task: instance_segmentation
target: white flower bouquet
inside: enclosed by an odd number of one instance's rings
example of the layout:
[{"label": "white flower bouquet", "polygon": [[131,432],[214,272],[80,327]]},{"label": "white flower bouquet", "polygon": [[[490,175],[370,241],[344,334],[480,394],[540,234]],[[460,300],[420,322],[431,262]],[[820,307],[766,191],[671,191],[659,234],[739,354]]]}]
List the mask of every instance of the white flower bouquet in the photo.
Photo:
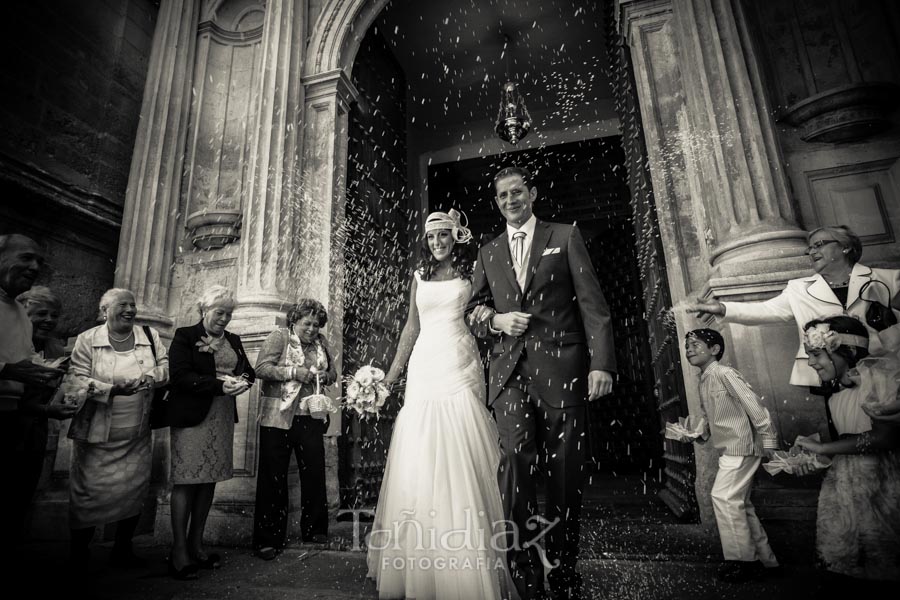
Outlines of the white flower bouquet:
[{"label": "white flower bouquet", "polygon": [[687,417],[679,417],[678,422],[670,422],[665,425],[665,438],[686,443],[691,442],[703,435],[707,423],[705,418],[691,415]]},{"label": "white flower bouquet", "polygon": [[367,416],[371,414],[378,415],[382,407],[390,394],[390,390],[383,382],[385,375],[384,371],[371,365],[361,366],[352,376],[345,379],[346,388],[344,404],[346,408],[356,411],[360,416]]},{"label": "white flower bouquet", "polygon": [[[819,455],[794,445],[787,451],[775,451],[771,459],[763,464],[763,468],[772,476],[782,472],[793,475],[797,474],[798,468],[803,465],[811,466],[815,471],[823,470],[831,466],[831,459],[826,456]],[[795,442],[804,439],[808,439],[819,442],[821,437],[817,433],[810,436],[798,436]]]}]

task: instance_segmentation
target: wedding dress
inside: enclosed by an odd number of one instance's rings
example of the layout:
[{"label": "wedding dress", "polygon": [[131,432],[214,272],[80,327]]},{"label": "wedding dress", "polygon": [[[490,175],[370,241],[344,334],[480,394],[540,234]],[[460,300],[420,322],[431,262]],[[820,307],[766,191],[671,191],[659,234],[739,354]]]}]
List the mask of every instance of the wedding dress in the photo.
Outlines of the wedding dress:
[{"label": "wedding dress", "polygon": [[500,458],[497,428],[485,404],[484,374],[475,341],[465,325],[464,310],[471,293],[471,285],[467,280],[423,281],[416,272],[417,290],[415,298],[421,329],[410,357],[405,402],[396,419],[368,550],[368,577],[376,580],[379,598],[436,599],[508,599],[516,596],[506,565],[505,524],[496,474]]}]

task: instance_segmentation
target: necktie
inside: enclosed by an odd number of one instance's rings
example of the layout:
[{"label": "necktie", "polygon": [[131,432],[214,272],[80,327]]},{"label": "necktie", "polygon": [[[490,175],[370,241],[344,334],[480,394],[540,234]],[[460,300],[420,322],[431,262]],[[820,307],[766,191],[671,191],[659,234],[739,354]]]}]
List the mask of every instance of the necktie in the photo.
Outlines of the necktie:
[{"label": "necktie", "polygon": [[513,234],[513,257],[515,262],[516,270],[519,271],[523,268],[524,254],[524,245],[526,234],[527,233],[520,231]]}]

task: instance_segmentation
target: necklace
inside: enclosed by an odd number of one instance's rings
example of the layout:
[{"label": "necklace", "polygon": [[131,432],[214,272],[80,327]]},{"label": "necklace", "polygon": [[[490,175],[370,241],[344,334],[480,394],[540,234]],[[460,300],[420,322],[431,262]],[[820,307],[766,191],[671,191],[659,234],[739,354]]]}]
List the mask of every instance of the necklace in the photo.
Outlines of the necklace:
[{"label": "necklace", "polygon": [[829,279],[825,278],[826,282],[831,287],[846,287],[849,283],[849,275],[847,278],[840,281],[833,281]]},{"label": "necklace", "polygon": [[132,337],[133,333],[133,328],[124,338],[120,339],[113,336],[112,332],[108,327],[108,336],[111,341],[119,343],[123,343]]}]

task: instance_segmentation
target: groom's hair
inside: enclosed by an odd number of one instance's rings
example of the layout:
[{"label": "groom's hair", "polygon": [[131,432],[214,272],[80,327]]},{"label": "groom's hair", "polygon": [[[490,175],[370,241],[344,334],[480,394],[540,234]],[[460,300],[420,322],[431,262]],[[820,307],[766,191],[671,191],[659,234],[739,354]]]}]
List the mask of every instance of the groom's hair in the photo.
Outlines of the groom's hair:
[{"label": "groom's hair", "polygon": [[493,181],[495,188],[498,181],[506,177],[515,176],[520,176],[528,189],[532,188],[532,174],[526,168],[517,166],[509,166],[511,167],[506,167],[501,170],[494,176]]}]

